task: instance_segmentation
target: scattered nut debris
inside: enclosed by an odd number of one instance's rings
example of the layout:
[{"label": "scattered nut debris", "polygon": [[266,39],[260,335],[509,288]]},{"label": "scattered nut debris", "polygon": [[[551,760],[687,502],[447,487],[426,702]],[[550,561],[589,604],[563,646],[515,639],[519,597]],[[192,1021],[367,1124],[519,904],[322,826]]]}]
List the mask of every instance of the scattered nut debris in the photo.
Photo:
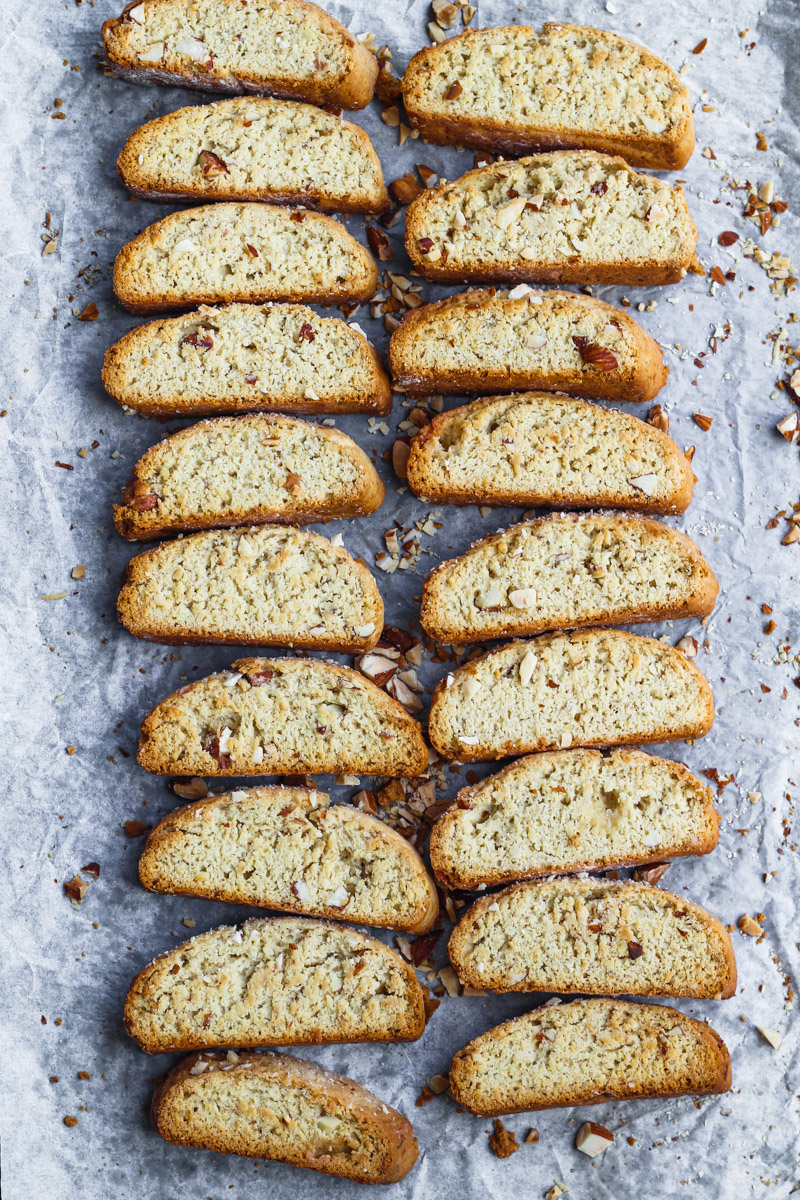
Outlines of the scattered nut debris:
[{"label": "scattered nut debris", "polygon": [[578,1150],[592,1158],[603,1152],[614,1143],[614,1134],[603,1126],[593,1122],[585,1122],[577,1132],[575,1145]]},{"label": "scattered nut debris", "polygon": [[760,924],[753,918],[749,914],[745,913],[737,920],[737,926],[741,932],[750,937],[758,937],[764,934],[764,930]]},{"label": "scattered nut debris", "polygon": [[507,1129],[499,1118],[493,1121],[493,1131],[489,1137],[489,1146],[498,1158],[504,1159],[509,1157],[520,1148],[515,1134]]}]

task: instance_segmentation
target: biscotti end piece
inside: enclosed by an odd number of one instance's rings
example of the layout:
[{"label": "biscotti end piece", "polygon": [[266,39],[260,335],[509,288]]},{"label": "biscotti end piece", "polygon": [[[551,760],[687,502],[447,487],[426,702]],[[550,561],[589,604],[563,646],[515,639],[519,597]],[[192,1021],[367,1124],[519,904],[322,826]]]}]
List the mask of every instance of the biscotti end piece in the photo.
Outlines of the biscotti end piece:
[{"label": "biscotti end piece", "polygon": [[207,0],[201,7],[191,0],[133,0],[118,18],[106,21],[102,27],[107,73],[135,83],[156,83],[230,94],[254,93],[278,96],[334,108],[361,109],[372,99],[378,72],[377,60],[341,23],[315,4],[302,0]]},{"label": "biscotti end piece", "polygon": [[477,901],[460,920],[449,940],[449,957],[462,983],[493,991],[576,993],[607,995],[677,996],[726,1000],[736,992],[736,965],[729,933],[717,918],[683,897],[643,883],[575,877],[518,883]]},{"label": "biscotti end piece", "polygon": [[291,413],[338,413],[361,412],[380,416],[391,411],[392,398],[389,380],[379,355],[358,326],[333,317],[322,317],[303,304],[232,304],[221,308],[205,307],[181,316],[157,320],[132,329],[106,351],[102,378],[107,392],[121,405],[152,417],[188,417],[270,410]]},{"label": "biscotti end piece", "polygon": [[322,210],[378,214],[390,205],[380,162],[365,130],[315,106],[291,101],[248,96],[183,108],[153,120],[137,129],[128,139],[117,161],[118,174],[133,194],[151,200],[232,200],[295,204]]},{"label": "biscotti end piece", "polygon": [[561,392],[580,397],[621,402],[644,402],[653,399],[665,384],[669,373],[657,342],[627,313],[595,298],[567,291],[537,290],[524,283],[511,290],[473,290],[423,306],[406,314],[390,341],[389,358],[393,379],[411,394],[480,394],[529,389]]},{"label": "biscotti end piece", "polygon": [[133,635],[166,644],[221,644],[267,646],[357,654],[373,648],[383,631],[383,603],[376,584],[366,567],[328,539],[308,531],[287,527],[268,526],[204,532],[157,546],[136,556],[127,566],[116,606],[122,623]]},{"label": "biscotti end piece", "polygon": [[344,803],[330,806],[327,794],[303,788],[277,786],[249,788],[194,802],[164,817],[150,833],[139,863],[140,882],[149,890],[162,893],[188,895],[400,930],[415,934],[428,933],[438,914],[438,892],[417,851],[389,825]]},{"label": "biscotti end piece", "polygon": [[460,791],[453,805],[435,821],[430,838],[431,864],[438,880],[450,890],[468,890],[556,874],[660,862],[681,856],[708,854],[718,845],[719,818],[709,789],[681,764],[633,750],[617,750],[604,755],[596,750],[574,749],[532,755],[513,762],[494,775]]},{"label": "biscotti end piece", "polygon": [[694,129],[689,92],[672,68],[643,47],[607,31],[584,26],[549,22],[540,31],[521,25],[471,30],[443,43],[424,48],[413,57],[402,80],[404,107],[411,125],[424,139],[438,144],[459,145],[514,156],[568,147],[619,154],[633,165],[660,171],[684,167],[694,148]]},{"label": "biscotti end piece", "polygon": [[479,1117],[616,1101],[725,1093],[731,1086],[731,1060],[725,1044],[711,1027],[670,1007],[597,998],[538,1008],[482,1034],[455,1055],[449,1069],[450,1091],[455,1101]]},{"label": "biscotti end piece", "polygon": [[680,187],[634,171],[622,158],[589,151],[563,150],[479,168],[452,182],[427,190],[409,205],[406,216],[406,247],[415,268],[427,279],[440,282],[577,283],[610,283],[648,286],[678,282],[696,263],[697,234]]},{"label": "biscotti end piece", "polygon": [[707,616],[713,610],[719,584],[696,544],[685,535],[648,517],[597,512],[576,514],[553,514],[485,536],[461,557],[441,563],[425,580],[421,608],[421,623],[426,632],[439,643],[457,645],[568,628]]},{"label": "biscotti end piece", "polygon": [[380,507],[386,490],[369,458],[354,441],[338,430],[284,416],[254,414],[203,421],[172,434],[146,452],[135,466],[119,505],[113,506],[116,531],[129,540],[148,540],[193,530],[261,523],[299,524],[370,514]]},{"label": "biscotti end piece", "polygon": [[189,1056],[180,1062],[157,1088],[151,1106],[151,1123],[164,1140],[175,1144],[281,1162],[368,1184],[392,1184],[404,1178],[415,1164],[419,1152],[411,1123],[355,1081],[279,1052],[221,1054],[203,1053]]},{"label": "biscotti end piece", "polygon": [[335,219],[322,213],[263,204],[226,202],[176,211],[147,228],[118,252],[112,277],[115,295],[129,312],[146,314],[216,303],[284,301],[335,304],[370,299],[377,285],[377,266],[368,251]]},{"label": "biscotti end piece", "polygon": [[247,658],[235,661],[230,672],[216,674],[187,685],[157,705],[143,721],[137,760],[147,770],[158,775],[223,776],[335,773],[415,776],[423,772],[429,758],[419,725],[400,704],[357,671],[320,660],[292,658]]},{"label": "biscotti end piece", "polygon": [[436,686],[430,711],[429,732],[432,745],[443,758],[464,762],[483,761],[547,750],[660,742],[705,736],[714,722],[713,694],[706,678],[681,651],[654,639],[615,630],[589,629],[570,634],[552,633],[527,641],[516,641],[493,650],[457,669]]},{"label": "biscotti end piece", "polygon": [[221,927],[195,937],[155,959],[136,976],[125,1000],[124,1021],[127,1032],[148,1054],[208,1048],[417,1040],[425,1028],[423,994],[413,967],[383,943],[347,926],[293,917],[273,917],[247,921],[241,925]]}]

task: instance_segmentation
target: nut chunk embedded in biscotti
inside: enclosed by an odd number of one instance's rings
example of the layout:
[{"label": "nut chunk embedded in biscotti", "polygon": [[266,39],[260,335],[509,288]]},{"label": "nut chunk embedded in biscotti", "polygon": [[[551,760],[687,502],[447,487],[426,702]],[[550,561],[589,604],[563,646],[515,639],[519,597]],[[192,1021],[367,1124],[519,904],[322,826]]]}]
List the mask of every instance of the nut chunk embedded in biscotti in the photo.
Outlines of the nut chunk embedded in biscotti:
[{"label": "nut chunk embedded in biscotti", "polygon": [[240,926],[225,926],[197,936],[154,960],[137,975],[126,997],[124,1019],[127,1032],[149,1053],[218,1047],[408,1040],[420,1038],[425,1024],[423,994],[412,966],[381,942],[346,926],[294,917],[252,919]]},{"label": "nut chunk embedded in biscotti", "polygon": [[337,19],[307,0],[202,0],[133,0],[118,18],[104,22],[105,72],[135,83],[157,83],[230,94],[251,93],[272,94],[334,108],[361,109],[372,99],[378,73],[378,61]]},{"label": "nut chunk embedded in biscotti", "polygon": [[155,707],[143,721],[138,758],[144,768],[159,775],[224,776],[335,773],[416,776],[427,766],[428,754],[419,725],[397,701],[355,670],[324,661],[298,658],[245,658],[234,663],[230,672],[217,673],[182,688]]},{"label": "nut chunk embedded in biscotti", "polygon": [[480,1035],[454,1056],[449,1069],[450,1090],[455,1101],[476,1115],[485,1116],[613,1101],[724,1093],[731,1087],[731,1065],[728,1051],[720,1037],[707,1025],[667,1006],[624,1002],[607,999],[590,999],[536,1009]]}]

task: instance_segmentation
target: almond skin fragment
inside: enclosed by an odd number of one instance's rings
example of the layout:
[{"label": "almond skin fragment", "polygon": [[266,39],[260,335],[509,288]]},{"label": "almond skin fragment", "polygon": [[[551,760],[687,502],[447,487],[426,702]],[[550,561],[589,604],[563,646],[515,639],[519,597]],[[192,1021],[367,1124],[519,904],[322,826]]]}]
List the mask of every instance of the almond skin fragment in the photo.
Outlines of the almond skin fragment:
[{"label": "almond skin fragment", "polygon": [[462,85],[456,80],[448,87],[444,94],[444,100],[453,100],[458,98],[462,94],[463,90]]}]

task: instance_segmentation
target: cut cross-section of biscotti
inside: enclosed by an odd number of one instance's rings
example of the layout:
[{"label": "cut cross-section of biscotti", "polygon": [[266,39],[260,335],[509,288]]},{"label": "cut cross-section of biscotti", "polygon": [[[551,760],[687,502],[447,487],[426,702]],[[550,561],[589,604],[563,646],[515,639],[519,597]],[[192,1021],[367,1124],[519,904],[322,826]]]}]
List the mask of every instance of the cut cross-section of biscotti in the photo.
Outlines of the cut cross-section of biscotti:
[{"label": "cut cross-section of biscotti", "polygon": [[137,636],[169,644],[216,643],[326,650],[358,654],[375,646],[383,627],[383,604],[376,584],[365,565],[323,536],[290,527],[267,526],[203,532],[144,551],[128,564],[116,606],[124,627]]},{"label": "cut cross-section of biscotti", "polygon": [[329,805],[328,795],[303,788],[275,786],[251,788],[197,801],[164,817],[150,834],[139,864],[140,880],[150,891],[201,897],[418,933],[428,933],[438,913],[437,890],[417,851],[389,825],[346,804]]},{"label": "cut cross-section of biscotti", "polygon": [[128,540],[148,540],[191,530],[269,522],[303,524],[340,517],[356,517],[377,511],[386,491],[371,461],[354,441],[336,429],[324,427],[289,417],[254,414],[203,421],[169,436],[149,449],[136,464],[119,505],[113,506],[116,530]]},{"label": "cut cross-section of biscotti", "polygon": [[174,1144],[281,1162],[368,1184],[393,1184],[406,1176],[418,1158],[417,1142],[410,1122],[355,1081],[287,1055],[267,1052],[229,1053],[225,1054],[203,1053],[189,1056],[175,1067],[154,1093],[151,1109],[152,1125],[165,1140]]},{"label": "cut cross-section of biscotti", "polygon": [[462,983],[494,991],[508,991],[667,996],[724,999],[735,994],[736,966],[729,933],[717,918],[683,897],[643,883],[602,880],[580,877],[520,883],[477,901],[456,926],[449,943],[450,959]]},{"label": "cut cross-section of biscotti", "polygon": [[236,302],[301,301],[330,304],[370,299],[377,285],[377,267],[369,252],[334,217],[304,209],[289,209],[273,205],[227,202],[180,210],[151,225],[121,249],[114,264],[113,290],[124,307],[133,313],[153,313],[205,304]]},{"label": "cut cross-section of biscotti", "polygon": [[429,758],[419,725],[400,704],[357,671],[325,661],[295,658],[245,658],[234,663],[230,672],[222,672],[191,683],[165,699],[143,721],[138,758],[143,768],[160,775],[222,776],[337,773],[413,776],[421,773]]},{"label": "cut cross-section of biscotti", "polygon": [[648,743],[700,737],[710,731],[714,716],[713,696],[706,678],[681,651],[657,640],[616,630],[589,629],[569,634],[551,633],[529,641],[516,641],[493,650],[454,671],[438,684],[432,701],[429,724],[430,740],[438,753],[449,760],[482,761],[543,750]]},{"label": "cut cross-section of biscotti", "polygon": [[243,97],[180,109],[147,123],[130,135],[116,163],[120,177],[133,194],[152,200],[234,200],[297,204],[326,211],[381,213],[389,203],[379,159],[366,133],[358,126],[312,105],[276,99]]},{"label": "cut cross-section of biscotti", "polygon": [[490,393],[506,390],[539,389],[594,399],[650,401],[665,384],[668,374],[659,346],[629,314],[593,297],[559,290],[541,291],[522,283],[510,291],[474,290],[409,311],[392,337],[388,353],[393,378],[411,394],[443,393],[448,394]]},{"label": "cut cross-section of biscotti", "polygon": [[680,187],[634,171],[622,158],[586,151],[559,151],[479,168],[452,182],[427,190],[409,205],[406,218],[406,247],[415,267],[426,279],[443,282],[486,281],[491,282],[612,283],[648,286],[678,282],[695,263],[697,234]]},{"label": "cut cross-section of biscotti", "polygon": [[107,73],[135,83],[157,83],[231,94],[260,93],[348,109],[363,109],[372,97],[378,73],[377,60],[341,23],[315,4],[302,0],[202,0],[133,0],[118,18],[109,20],[102,26]]},{"label": "cut cross-section of biscotti", "polygon": [[608,625],[705,616],[713,610],[719,583],[696,545],[688,537],[651,518],[615,513],[553,514],[488,535],[459,558],[442,563],[425,579],[420,618],[425,631],[439,642],[454,645],[586,625]]},{"label": "cut cross-section of biscotti", "polygon": [[669,66],[646,49],[612,33],[590,27],[549,22],[540,31],[521,25],[475,30],[419,51],[412,59],[402,81],[404,106],[410,123],[428,141],[516,155],[568,146],[621,154],[632,165],[666,171],[684,166],[694,149],[694,128],[688,89]]},{"label": "cut cross-section of biscotti", "polygon": [[449,1069],[450,1092],[457,1103],[478,1116],[488,1116],[616,1101],[723,1093],[731,1086],[731,1062],[726,1046],[712,1028],[670,1007],[597,998],[541,1007],[481,1034],[455,1055]]},{"label": "cut cross-section of biscotti", "polygon": [[707,854],[717,845],[719,821],[710,790],[681,764],[633,750],[620,750],[604,755],[595,750],[574,749],[532,755],[519,760],[473,786],[460,790],[455,802],[434,824],[430,840],[431,865],[439,881],[452,890],[468,890],[541,876],[657,862],[681,856]]},{"label": "cut cross-section of biscotti", "polygon": [[381,942],[346,926],[292,917],[258,919],[201,934],[155,959],[135,977],[125,1001],[124,1020],[127,1031],[149,1054],[203,1048],[343,1042],[416,1040],[425,1027],[423,995],[412,966]]},{"label": "cut cross-section of biscotti", "polygon": [[166,417],[198,416],[264,410],[304,413],[390,412],[392,401],[390,384],[379,355],[358,327],[339,318],[322,317],[304,305],[284,304],[268,305],[234,304],[222,308],[202,307],[195,312],[151,322],[131,330],[105,353],[102,382],[110,395],[119,403],[147,416]]},{"label": "cut cross-section of biscotti", "polygon": [[539,391],[507,396],[488,397],[439,415],[412,440],[407,470],[410,487],[421,498],[440,504],[470,504],[562,508],[621,508],[645,513],[676,514],[684,512],[691,500],[695,477],[684,454],[666,434],[638,418],[579,400]]}]

